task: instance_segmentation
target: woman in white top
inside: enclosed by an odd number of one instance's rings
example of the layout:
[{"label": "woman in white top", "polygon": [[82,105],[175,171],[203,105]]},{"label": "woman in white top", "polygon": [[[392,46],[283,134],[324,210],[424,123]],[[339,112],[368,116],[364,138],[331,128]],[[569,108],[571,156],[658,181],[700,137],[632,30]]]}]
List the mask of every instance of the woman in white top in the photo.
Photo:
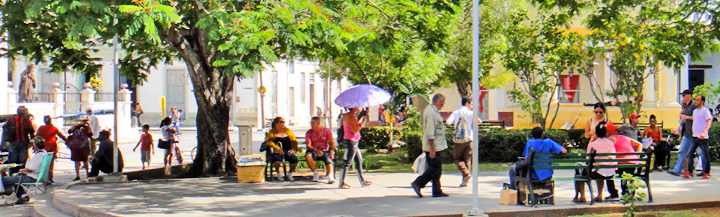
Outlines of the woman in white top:
[{"label": "woman in white top", "polygon": [[585,135],[584,133],[585,138],[590,138],[595,135],[595,129],[597,125],[601,122],[612,123],[607,117],[607,113],[605,105],[601,102],[599,102],[594,105],[594,117],[588,120],[585,129]]},{"label": "woman in white top", "polygon": [[164,161],[164,165],[167,166],[171,166],[172,163],[173,151],[175,148],[175,143],[174,134],[176,133],[175,129],[171,126],[172,120],[172,119],[166,117],[162,120],[160,125],[161,131],[161,141],[164,142],[168,142],[171,144],[170,148],[166,149],[165,150]]}]

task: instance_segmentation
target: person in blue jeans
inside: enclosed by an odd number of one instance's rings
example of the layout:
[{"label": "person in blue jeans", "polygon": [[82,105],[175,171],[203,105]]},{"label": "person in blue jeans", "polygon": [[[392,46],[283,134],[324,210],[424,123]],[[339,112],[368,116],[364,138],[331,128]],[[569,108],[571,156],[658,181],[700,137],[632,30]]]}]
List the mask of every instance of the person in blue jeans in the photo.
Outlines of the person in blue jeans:
[{"label": "person in blue jeans", "polygon": [[693,141],[694,141],[690,147],[688,154],[688,171],[681,177],[686,178],[693,177],[692,172],[694,172],[694,159],[693,155],[698,147],[702,150],[702,173],[697,176],[702,176],[702,179],[708,179],[711,177],[710,172],[710,156],[708,148],[709,130],[712,120],[712,116],[710,110],[706,107],[704,105],[706,98],[702,95],[697,95],[695,101],[696,108],[692,117],[694,121],[693,124]]},{"label": "person in blue jeans", "polygon": [[[543,128],[537,127],[532,129],[532,133],[533,139],[528,140],[525,148],[523,156],[525,157],[524,164],[527,164],[529,156],[529,152],[530,148],[534,149],[536,154],[544,153],[561,154],[567,153],[567,150],[560,145],[556,142],[550,139],[544,139],[544,132]],[[551,178],[554,173],[553,169],[535,169],[531,174],[531,179],[536,180],[546,180]],[[509,173],[510,183],[509,188],[513,190],[517,190],[515,178],[516,172],[516,164],[510,167]],[[551,162],[537,162],[533,164],[536,166],[551,166]],[[547,155],[546,157],[538,157],[535,159],[550,159]]]},{"label": "person in blue jeans", "polygon": [[681,128],[680,137],[681,135],[681,141],[677,162],[672,170],[669,170],[668,173],[672,175],[679,176],[682,174],[683,164],[693,143],[693,137],[692,133],[693,125],[693,119],[692,117],[695,109],[697,108],[692,98],[693,91],[686,89],[681,93],[683,98],[682,101],[682,109],[680,117],[683,122]]}]

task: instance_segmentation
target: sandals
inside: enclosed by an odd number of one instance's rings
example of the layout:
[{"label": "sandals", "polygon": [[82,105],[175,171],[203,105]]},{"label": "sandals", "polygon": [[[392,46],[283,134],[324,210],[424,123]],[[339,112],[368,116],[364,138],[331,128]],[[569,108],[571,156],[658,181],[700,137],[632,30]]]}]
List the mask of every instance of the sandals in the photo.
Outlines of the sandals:
[{"label": "sandals", "polygon": [[571,201],[574,203],[586,203],[587,201],[586,202],[585,198],[580,199],[576,198],[575,198]]},{"label": "sandals", "polygon": [[592,200],[595,202],[603,202],[603,199],[599,197],[597,197]]},{"label": "sandals", "polygon": [[349,189],[352,187],[348,185],[349,184],[344,183],[338,187],[340,188],[338,189]]},{"label": "sandals", "polygon": [[371,181],[366,181],[368,180],[364,181],[361,183],[362,188],[363,187],[369,186],[373,184]]}]

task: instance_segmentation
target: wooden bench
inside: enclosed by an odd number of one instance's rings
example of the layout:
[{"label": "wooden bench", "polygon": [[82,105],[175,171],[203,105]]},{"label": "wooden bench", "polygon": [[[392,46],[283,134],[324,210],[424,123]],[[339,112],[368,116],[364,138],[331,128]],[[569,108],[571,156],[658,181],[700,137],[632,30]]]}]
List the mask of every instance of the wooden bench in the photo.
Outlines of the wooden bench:
[{"label": "wooden bench", "polygon": [[[641,131],[645,129],[646,127],[650,126],[650,123],[638,123],[638,129]],[[659,129],[663,129],[664,123],[664,121],[659,121],[661,122],[656,123],[656,125]]]},{"label": "wooden bench", "polygon": [[[590,172],[569,178],[560,178],[554,177],[548,180],[531,180],[531,172],[537,169],[568,170],[583,170],[592,171],[593,169],[608,168],[633,168],[639,171],[644,168],[646,170],[632,174],[642,179],[646,183],[649,197],[648,202],[653,202],[649,173],[650,160],[647,152],[629,153],[598,153],[593,149],[588,153],[576,153],[560,154],[556,155],[552,154],[536,154],[533,149],[529,149],[528,167],[516,173],[516,185],[518,189],[518,203],[522,202],[528,206],[536,206],[539,201],[545,203],[554,204],[554,181],[584,181],[588,186],[590,193],[590,204],[593,205],[594,191],[593,193],[592,183],[595,179],[590,176]],[[592,163],[609,162],[630,162],[633,161],[639,161],[645,163],[635,164],[600,165],[596,166]],[[605,156],[618,156],[620,155],[636,155],[636,157],[625,159],[596,159],[596,157]],[[545,186],[549,188],[549,194],[535,195],[535,185]],[[550,163],[550,166],[538,166],[534,163]],[[621,176],[617,175],[612,180],[621,180]],[[584,163],[584,165],[578,165],[575,163]],[[526,190],[523,188],[527,188],[527,192],[519,192]]]},{"label": "wooden bench", "polygon": [[483,121],[483,123],[479,124],[479,129],[483,129],[496,128],[506,129],[506,126],[505,121],[495,121],[489,120],[487,121]]},{"label": "wooden bench", "polygon": [[[269,147],[265,152],[266,161],[265,174],[266,181],[273,181],[273,173],[274,169],[271,162],[271,157],[275,150]],[[307,153],[307,145],[306,140],[304,136],[300,136],[296,138],[298,142],[298,152],[295,154],[298,158],[299,162],[306,162],[305,156]],[[287,175],[287,169],[285,164],[282,164],[283,172],[286,177]],[[333,156],[334,169],[338,169],[337,168],[336,156]],[[337,153],[337,146],[335,151]],[[319,162],[323,164],[326,162]],[[336,171],[338,170],[334,170],[334,172]]]}]

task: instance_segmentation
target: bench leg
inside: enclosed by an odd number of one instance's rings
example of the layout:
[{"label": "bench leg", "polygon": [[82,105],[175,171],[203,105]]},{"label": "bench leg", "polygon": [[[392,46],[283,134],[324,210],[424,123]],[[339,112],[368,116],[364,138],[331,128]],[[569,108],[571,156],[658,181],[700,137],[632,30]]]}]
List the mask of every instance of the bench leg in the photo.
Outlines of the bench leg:
[{"label": "bench leg", "polygon": [[648,194],[649,198],[648,203],[653,203],[653,199],[651,187],[650,180],[648,179],[644,179],[645,182],[647,186]]},{"label": "bench leg", "polygon": [[589,197],[590,203],[590,205],[593,205],[594,203],[594,199],[595,197],[593,191],[592,184],[593,180],[591,179],[590,179],[586,182],[587,184],[589,189],[590,195],[590,199]]},{"label": "bench leg", "polygon": [[529,179],[527,187],[528,185],[529,195],[529,200],[528,202],[530,206],[535,206],[536,204],[534,192],[532,180],[531,182]]}]

